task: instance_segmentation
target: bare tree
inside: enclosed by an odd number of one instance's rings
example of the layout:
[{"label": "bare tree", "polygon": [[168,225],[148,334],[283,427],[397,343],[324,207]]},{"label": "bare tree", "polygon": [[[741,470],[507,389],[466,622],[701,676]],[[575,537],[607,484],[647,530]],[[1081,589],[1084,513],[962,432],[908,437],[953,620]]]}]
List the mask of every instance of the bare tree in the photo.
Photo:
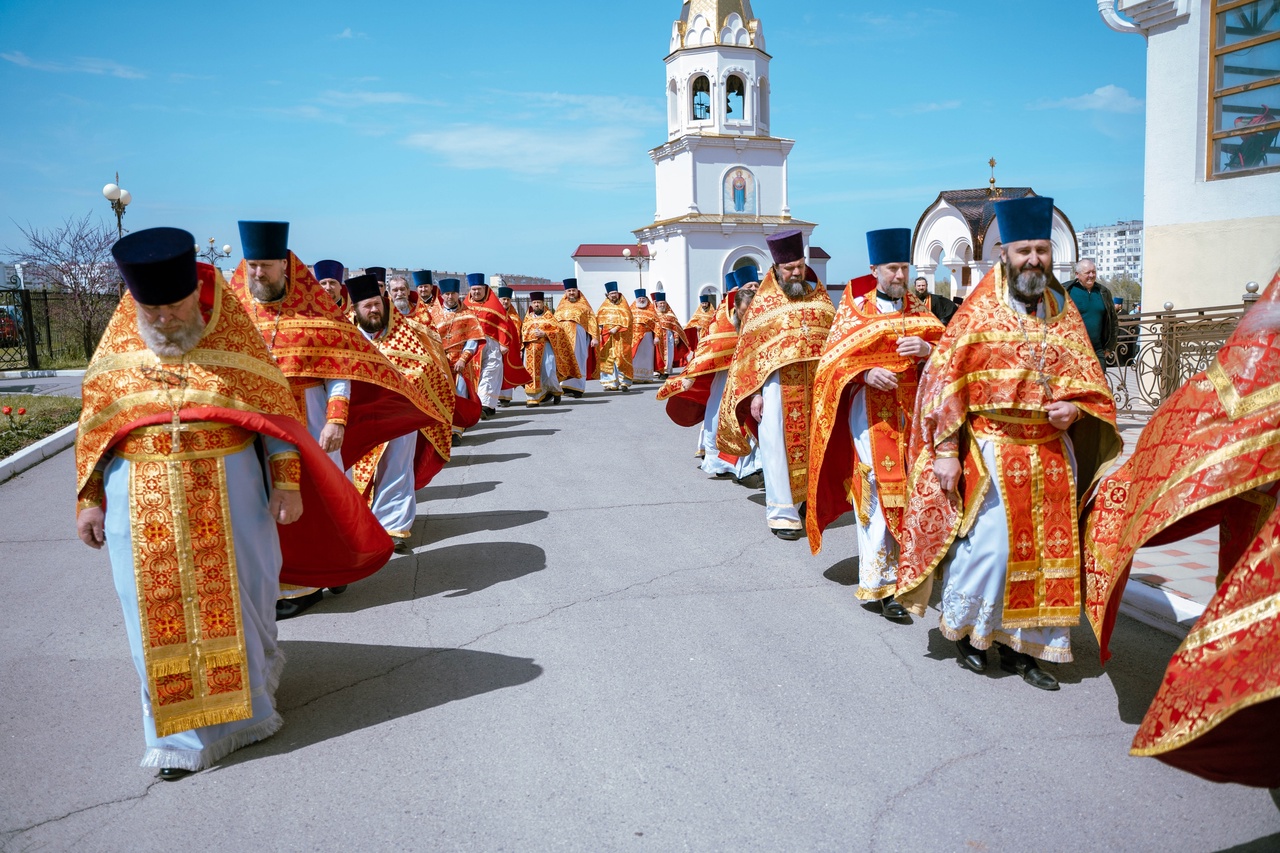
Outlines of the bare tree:
[{"label": "bare tree", "polygon": [[87,213],[80,218],[69,217],[60,225],[45,229],[18,226],[28,244],[20,249],[6,248],[13,262],[23,264],[23,277],[29,289],[43,289],[67,295],[62,320],[75,328],[81,338],[85,358],[90,356],[118,301],[121,283],[110,250],[117,237],[114,231]]}]

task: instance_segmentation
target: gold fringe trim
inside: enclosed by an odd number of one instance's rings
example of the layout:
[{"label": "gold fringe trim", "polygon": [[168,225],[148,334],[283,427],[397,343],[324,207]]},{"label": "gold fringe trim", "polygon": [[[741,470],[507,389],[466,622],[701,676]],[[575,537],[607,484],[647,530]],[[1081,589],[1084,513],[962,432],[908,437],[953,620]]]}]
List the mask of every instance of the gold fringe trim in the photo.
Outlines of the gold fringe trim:
[{"label": "gold fringe trim", "polygon": [[184,674],[191,674],[193,670],[190,659],[187,655],[185,643],[183,656],[151,661],[148,666],[148,671],[153,679],[168,676]]},{"label": "gold fringe trim", "polygon": [[155,719],[157,736],[162,738],[171,735],[198,728],[234,722],[252,717],[252,703],[247,697],[244,702],[239,702],[230,707],[200,710],[171,717],[162,722],[159,718]]},{"label": "gold fringe trim", "polygon": [[246,661],[238,649],[231,649],[223,651],[203,655],[205,671],[217,668],[228,666],[236,666],[245,667]]}]

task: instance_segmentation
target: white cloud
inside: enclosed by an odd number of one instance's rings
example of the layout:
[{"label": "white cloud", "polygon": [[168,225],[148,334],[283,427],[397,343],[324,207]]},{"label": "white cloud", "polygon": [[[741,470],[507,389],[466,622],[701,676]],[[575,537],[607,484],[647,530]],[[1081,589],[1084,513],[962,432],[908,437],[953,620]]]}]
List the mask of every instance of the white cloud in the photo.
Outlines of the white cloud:
[{"label": "white cloud", "polygon": [[910,116],[957,109],[962,106],[962,101],[957,99],[947,101],[918,103],[893,109],[889,112],[895,116]]},{"label": "white cloud", "polygon": [[82,73],[111,76],[126,79],[142,79],[147,76],[144,72],[113,60],[88,57],[80,57],[69,63],[50,61],[38,61],[29,57],[24,53],[17,51],[9,53],[0,53],[0,58],[20,66],[35,70],[58,73]]},{"label": "white cloud", "polygon": [[1101,87],[1088,94],[1054,100],[1041,100],[1028,105],[1028,109],[1063,109],[1128,114],[1143,112],[1144,104],[1142,99],[1134,97],[1124,88],[1109,84]]},{"label": "white cloud", "polygon": [[558,129],[533,128],[490,124],[460,124],[429,132],[412,134],[404,140],[407,145],[438,154],[454,169],[500,169],[526,175],[549,175],[565,170],[626,168],[641,146],[638,132],[623,125],[588,128],[566,126]]},{"label": "white cloud", "polygon": [[381,105],[427,104],[429,102],[417,96],[403,92],[359,90],[342,91],[338,90],[330,90],[322,93],[317,100],[323,104],[342,107],[355,107]]},{"label": "white cloud", "polygon": [[354,31],[349,26],[344,28],[341,32],[331,37],[334,39],[368,39],[367,33]]}]

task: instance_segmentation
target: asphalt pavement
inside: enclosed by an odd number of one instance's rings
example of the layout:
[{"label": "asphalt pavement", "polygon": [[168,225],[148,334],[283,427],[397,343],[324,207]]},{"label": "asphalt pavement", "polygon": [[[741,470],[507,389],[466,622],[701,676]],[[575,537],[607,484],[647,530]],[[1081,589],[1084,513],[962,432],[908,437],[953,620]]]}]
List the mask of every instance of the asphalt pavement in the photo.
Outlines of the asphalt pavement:
[{"label": "asphalt pavement", "polygon": [[853,598],[855,535],[848,515],[828,534],[822,555],[768,534],[760,492],[705,477],[694,465],[695,434],[668,421],[651,385],[606,397],[593,382],[587,399],[535,410],[512,408],[470,430],[449,466],[421,493],[413,553],[279,628],[288,662],[277,698],[286,726],[271,739],[236,752],[214,768],[170,784],[137,765],[143,750],[138,691],[105,553],[90,551],[74,538],[73,458],[69,450],[0,485],[1,579],[10,604],[0,627],[0,848],[7,850],[155,850],[196,846],[243,850],[762,850],[1195,851],[1280,849],[1280,811],[1268,791],[1210,783],[1126,752],[1178,641],[1121,616],[1105,670],[1087,626],[1073,630],[1076,663],[1054,667],[1063,690],[1043,693],[992,666],[987,676],[961,669],[931,614],[906,626],[887,622]]}]

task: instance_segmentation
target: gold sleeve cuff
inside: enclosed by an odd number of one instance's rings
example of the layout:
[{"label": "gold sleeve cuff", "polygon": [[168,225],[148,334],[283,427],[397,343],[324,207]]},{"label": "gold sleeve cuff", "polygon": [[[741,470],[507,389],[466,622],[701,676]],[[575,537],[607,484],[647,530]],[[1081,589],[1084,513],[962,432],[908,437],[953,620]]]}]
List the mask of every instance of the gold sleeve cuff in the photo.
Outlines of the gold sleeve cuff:
[{"label": "gold sleeve cuff", "polygon": [[289,491],[300,491],[300,485],[302,470],[301,455],[295,451],[288,451],[271,456],[269,460],[273,487],[277,489]]},{"label": "gold sleeve cuff", "polygon": [[345,426],[348,420],[349,410],[349,398],[339,396],[335,396],[328,399],[326,411],[326,422]]},{"label": "gold sleeve cuff", "polygon": [[94,470],[89,476],[88,480],[78,496],[77,507],[77,512],[84,509],[103,506],[105,502],[105,490],[103,473],[99,470]]},{"label": "gold sleeve cuff", "polygon": [[957,450],[937,450],[935,453],[935,458],[941,459],[946,458],[958,458],[959,454]]}]

